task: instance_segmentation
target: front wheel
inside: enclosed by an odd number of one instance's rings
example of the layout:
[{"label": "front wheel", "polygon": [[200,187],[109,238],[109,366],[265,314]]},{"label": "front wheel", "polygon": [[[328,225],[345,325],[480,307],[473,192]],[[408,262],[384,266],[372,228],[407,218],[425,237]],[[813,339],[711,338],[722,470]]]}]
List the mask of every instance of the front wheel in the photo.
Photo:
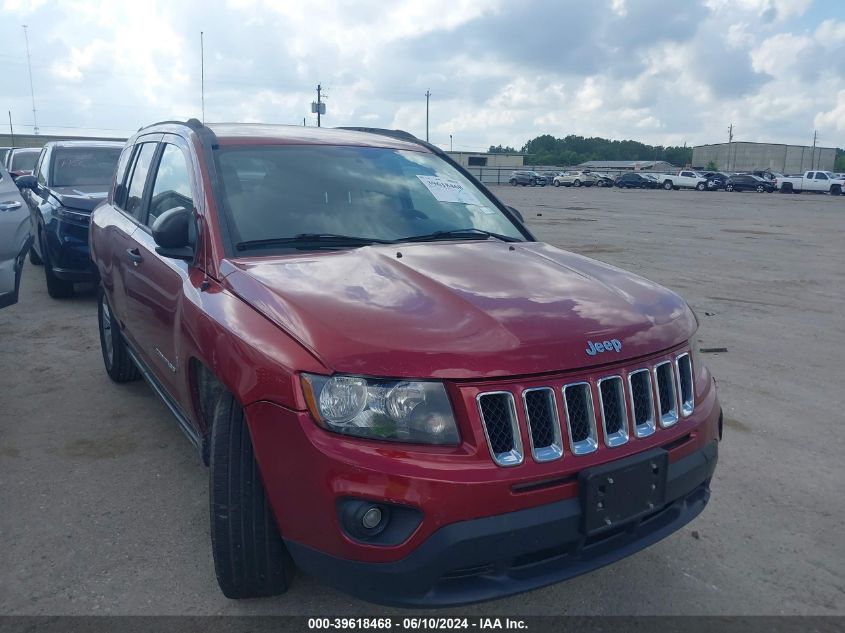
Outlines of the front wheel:
[{"label": "front wheel", "polygon": [[835,185],[831,187],[830,194],[834,196],[838,196],[842,194],[841,188],[839,185]]},{"label": "front wheel", "polygon": [[756,192],[761,193],[762,193],[765,191],[765,187],[762,185],[758,185],[756,188]]},{"label": "front wheel", "polygon": [[730,192],[734,191],[734,187],[732,184],[728,184],[725,188],[726,191]]},{"label": "front wheel", "polygon": [[514,179],[512,179],[508,182],[512,185],[510,186],[515,186],[517,185],[517,181]]},{"label": "front wheel", "polygon": [[555,187],[560,187],[560,182],[556,180],[553,183]]},{"label": "front wheel", "polygon": [[663,188],[668,191],[673,189],[673,185],[672,182],[667,180],[663,184]]},{"label": "front wheel", "polygon": [[573,181],[573,186],[578,187],[582,186],[580,180],[577,179]]},{"label": "front wheel", "polygon": [[696,189],[699,191],[704,191],[706,187],[705,183],[704,183],[701,182],[696,185]]},{"label": "front wheel", "polygon": [[130,357],[117,320],[112,313],[103,289],[101,285],[98,292],[98,315],[101,350],[107,374],[114,382],[121,383],[136,380],[140,377],[140,372]]},{"label": "front wheel", "polygon": [[288,587],[293,565],[272,514],[256,461],[250,437],[241,407],[229,393],[224,391],[214,405],[210,449],[210,505],[211,541],[216,575],[220,587],[225,596],[232,599],[265,597],[284,593]]}]

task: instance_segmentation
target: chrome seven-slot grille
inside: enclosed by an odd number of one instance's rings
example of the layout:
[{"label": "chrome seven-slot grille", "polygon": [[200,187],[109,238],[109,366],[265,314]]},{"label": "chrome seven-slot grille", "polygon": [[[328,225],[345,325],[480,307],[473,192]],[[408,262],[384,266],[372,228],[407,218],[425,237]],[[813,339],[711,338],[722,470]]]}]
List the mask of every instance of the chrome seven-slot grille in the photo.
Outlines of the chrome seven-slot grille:
[{"label": "chrome seven-slot grille", "polygon": [[[628,371],[626,378],[620,373],[604,376],[595,382],[572,382],[557,388],[543,386],[525,389],[518,396],[527,428],[527,434],[533,459],[538,462],[548,462],[564,456],[564,432],[569,439],[569,450],[575,455],[585,455],[598,449],[598,427],[608,448],[627,444],[631,437],[643,438],[655,433],[659,422],[661,428],[671,427],[682,417],[688,417],[694,410],[693,370],[689,353],[685,352],[669,359]],[[515,391],[501,390],[482,392],[476,396],[480,416],[493,460],[500,466],[513,466],[524,462],[524,451]]]}]

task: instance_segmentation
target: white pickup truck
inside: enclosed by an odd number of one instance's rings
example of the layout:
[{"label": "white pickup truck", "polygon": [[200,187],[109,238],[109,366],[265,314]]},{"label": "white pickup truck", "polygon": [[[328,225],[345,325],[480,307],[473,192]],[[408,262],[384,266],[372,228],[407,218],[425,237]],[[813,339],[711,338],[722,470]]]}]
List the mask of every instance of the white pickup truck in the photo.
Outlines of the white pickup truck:
[{"label": "white pickup truck", "polygon": [[668,190],[684,188],[690,188],[702,191],[706,189],[707,183],[707,178],[697,172],[690,170],[681,170],[676,174],[654,174],[661,184],[664,189]]},{"label": "white pickup truck", "polygon": [[845,180],[832,172],[826,171],[807,171],[801,176],[785,176],[775,179],[774,184],[777,189],[782,193],[799,193],[806,191],[821,193],[829,193],[832,195],[841,195],[845,190]]}]

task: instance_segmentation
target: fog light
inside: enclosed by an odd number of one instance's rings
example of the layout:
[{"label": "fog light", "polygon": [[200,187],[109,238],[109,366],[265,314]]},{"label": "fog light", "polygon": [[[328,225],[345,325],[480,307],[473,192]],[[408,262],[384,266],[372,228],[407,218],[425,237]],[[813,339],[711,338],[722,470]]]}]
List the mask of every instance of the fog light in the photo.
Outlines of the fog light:
[{"label": "fog light", "polygon": [[365,529],[370,530],[374,529],[381,523],[382,517],[382,513],[381,509],[374,505],[365,512],[362,518],[362,524]]}]

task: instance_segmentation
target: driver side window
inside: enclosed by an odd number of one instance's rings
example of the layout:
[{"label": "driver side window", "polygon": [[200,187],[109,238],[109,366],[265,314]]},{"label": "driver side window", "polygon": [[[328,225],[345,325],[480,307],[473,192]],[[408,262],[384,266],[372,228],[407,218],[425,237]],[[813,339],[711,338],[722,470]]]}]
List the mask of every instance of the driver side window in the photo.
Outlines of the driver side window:
[{"label": "driver side window", "polygon": [[150,228],[157,218],[164,212],[177,207],[183,207],[189,210],[193,208],[190,177],[187,160],[181,149],[174,144],[165,144],[155,177],[155,182],[150,201],[148,217],[146,223]]}]

